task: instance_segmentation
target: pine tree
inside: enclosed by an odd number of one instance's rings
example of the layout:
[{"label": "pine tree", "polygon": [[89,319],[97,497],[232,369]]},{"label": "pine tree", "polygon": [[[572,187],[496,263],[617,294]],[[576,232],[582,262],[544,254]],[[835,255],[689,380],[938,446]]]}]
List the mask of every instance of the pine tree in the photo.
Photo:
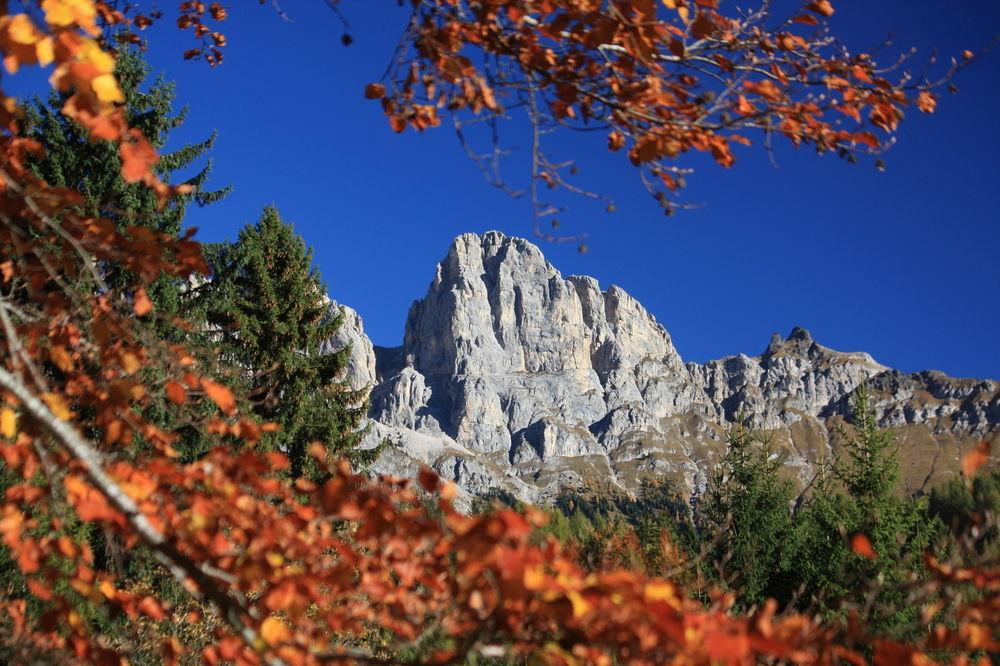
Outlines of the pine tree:
[{"label": "pine tree", "polygon": [[212,253],[215,276],[203,301],[210,334],[218,339],[219,359],[227,367],[240,369],[231,380],[250,400],[253,411],[262,421],[280,423],[280,430],[265,435],[262,446],[288,454],[293,476],[314,476],[319,473],[307,451],[312,442],[322,442],[329,452],[350,455],[356,464],[369,462],[374,453],[358,451],[360,428],[367,407],[364,392],[351,390],[341,383],[349,349],[321,355],[319,345],[333,336],[341,324],[342,316],[332,313],[324,285],[312,262],[312,253],[290,225],[282,221],[276,208],[267,207],[257,223],[244,228],[235,244],[218,248]]},{"label": "pine tree", "polygon": [[[174,236],[180,234],[186,209],[191,204],[205,206],[224,198],[231,189],[207,190],[206,184],[213,167],[209,159],[190,176],[180,181],[194,188],[189,194],[172,198],[162,209],[154,192],[143,183],[126,183],[121,174],[121,161],[116,144],[111,141],[91,141],[86,131],[60,111],[69,93],[53,93],[46,101],[36,98],[25,108],[24,132],[27,136],[39,142],[45,149],[44,156],[31,165],[34,172],[53,186],[73,188],[85,196],[84,214],[112,219],[119,228],[136,225]],[[185,145],[176,150],[167,150],[171,133],[183,124],[187,110],[174,111],[175,85],[160,75],[148,84],[152,69],[136,47],[125,47],[118,53],[115,69],[125,101],[124,108],[130,127],[139,129],[161,154],[156,171],[165,182],[176,183],[182,172],[191,167],[211,149],[215,140],[215,134],[200,142]],[[161,313],[174,314],[178,312],[182,286],[176,280],[160,279],[148,291]],[[104,266],[104,280],[113,287],[126,286],[132,282],[117,266]]]},{"label": "pine tree", "polygon": [[794,494],[791,482],[780,477],[781,462],[772,452],[769,441],[753,434],[741,421],[730,430],[727,450],[704,496],[698,504],[697,523],[703,541],[710,544],[708,562],[723,579],[736,594],[739,605],[745,608],[761,604],[769,595],[773,577],[778,565],[782,546],[791,528],[791,504]]}]

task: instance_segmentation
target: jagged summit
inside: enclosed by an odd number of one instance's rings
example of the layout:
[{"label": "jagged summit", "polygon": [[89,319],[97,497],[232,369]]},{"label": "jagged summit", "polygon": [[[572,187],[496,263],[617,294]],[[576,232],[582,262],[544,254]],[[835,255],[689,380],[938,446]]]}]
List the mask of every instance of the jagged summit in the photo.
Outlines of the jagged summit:
[{"label": "jagged summit", "polygon": [[812,342],[812,337],[809,331],[804,328],[799,326],[795,326],[786,338],[786,341],[791,342],[793,341],[798,342]]},{"label": "jagged summit", "polygon": [[849,394],[863,382],[873,390],[880,420],[901,430],[906,479],[923,481],[944,475],[958,466],[957,450],[979,437],[996,438],[1000,421],[1000,386],[996,382],[956,380],[934,373],[906,375],[880,365],[867,354],[837,352],[816,343],[806,329],[796,326],[785,339],[776,334],[760,357],[737,355],[702,364],[683,362],[664,327],[636,300],[617,285],[602,289],[597,280],[584,276],[563,277],[531,242],[495,231],[457,236],[434,274],[425,296],[410,307],[401,348],[372,348],[356,315],[347,317],[341,341],[353,341],[354,384],[372,383],[371,441],[387,438],[393,445],[378,462],[380,471],[408,476],[427,463],[471,493],[502,487],[529,501],[544,501],[563,488],[584,485],[634,489],[643,477],[673,477],[694,493],[704,487],[709,464],[724,447],[726,431],[737,414],[748,415],[753,426],[770,431],[789,468],[803,480],[811,476],[814,463],[828,454],[833,426],[845,416]]}]

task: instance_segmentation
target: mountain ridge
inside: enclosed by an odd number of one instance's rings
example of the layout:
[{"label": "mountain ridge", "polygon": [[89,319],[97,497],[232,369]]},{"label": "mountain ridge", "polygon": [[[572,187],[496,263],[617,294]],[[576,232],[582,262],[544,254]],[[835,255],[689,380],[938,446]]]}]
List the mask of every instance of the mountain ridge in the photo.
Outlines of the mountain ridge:
[{"label": "mountain ridge", "polygon": [[847,414],[847,396],[862,383],[869,387],[880,424],[899,430],[905,481],[912,488],[944,478],[957,469],[960,452],[979,439],[996,440],[1000,431],[1000,382],[952,378],[934,370],[907,374],[881,365],[865,352],[841,352],[819,345],[805,328],[795,327],[786,338],[775,334],[759,356],[737,354],[701,364],[683,361],[665,327],[627,292],[614,284],[602,290],[596,278],[561,275],[533,243],[497,232],[458,235],[439,264],[425,296],[410,307],[400,347],[377,347],[366,337],[360,316],[344,306],[345,323],[328,348],[352,344],[348,382],[355,387],[371,387],[369,444],[386,439],[390,444],[374,471],[412,477],[421,465],[429,465],[471,495],[499,488],[531,502],[545,502],[567,487],[608,486],[631,492],[647,477],[670,478],[690,493],[703,490],[711,464],[724,449],[726,430],[741,413],[752,427],[770,434],[791,475],[804,485],[836,445],[835,433]]}]

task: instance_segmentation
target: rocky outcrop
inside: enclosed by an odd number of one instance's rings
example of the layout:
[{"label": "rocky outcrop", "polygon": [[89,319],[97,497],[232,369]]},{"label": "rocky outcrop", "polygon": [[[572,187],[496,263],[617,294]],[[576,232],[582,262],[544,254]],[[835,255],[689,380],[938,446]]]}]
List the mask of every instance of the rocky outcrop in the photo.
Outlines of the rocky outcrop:
[{"label": "rocky outcrop", "polygon": [[726,429],[739,417],[770,433],[790,472],[805,483],[817,462],[830,453],[833,432],[847,414],[849,395],[862,383],[870,387],[881,424],[899,429],[907,482],[914,486],[939,479],[957,469],[960,451],[979,438],[996,439],[1000,430],[1000,383],[950,378],[934,371],[908,375],[882,366],[865,353],[840,353],[815,343],[808,331],[797,327],[785,339],[776,334],[760,356],[732,356],[704,364],[684,363],[663,326],[633,298],[615,285],[603,290],[592,277],[562,277],[535,244],[493,232],[458,236],[439,266],[425,297],[411,306],[401,348],[373,348],[358,316],[347,308],[336,345],[351,342],[352,385],[372,387],[369,439],[390,443],[375,471],[408,476],[427,464],[471,494],[502,488],[528,501],[545,501],[563,488],[583,485],[634,489],[645,477],[672,477],[694,493],[704,487],[711,464],[724,447]]},{"label": "rocky outcrop", "polygon": [[364,331],[363,321],[356,311],[347,306],[341,305],[331,300],[328,305],[329,318],[340,317],[341,322],[334,336],[320,345],[320,353],[325,354],[345,348],[349,348],[345,379],[348,386],[354,390],[370,389],[376,384],[376,365],[373,344]]}]

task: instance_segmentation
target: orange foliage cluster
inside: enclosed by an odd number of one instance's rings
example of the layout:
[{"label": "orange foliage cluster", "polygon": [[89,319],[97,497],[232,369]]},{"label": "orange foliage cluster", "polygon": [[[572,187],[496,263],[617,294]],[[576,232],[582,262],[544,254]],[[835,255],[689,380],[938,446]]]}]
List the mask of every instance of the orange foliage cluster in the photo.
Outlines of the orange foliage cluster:
[{"label": "orange foliage cluster", "polygon": [[[198,244],[188,237],[172,238],[79,215],[80,194],[50,187],[27,171],[24,159],[40,147],[17,137],[14,100],[3,98],[5,132],[0,140],[0,322],[3,332],[0,378],[0,454],[7,469],[21,478],[0,501],[0,535],[46,613],[36,622],[24,599],[0,598],[0,625],[25,646],[63,650],[86,662],[128,663],[75,609],[72,594],[137,619],[160,622],[172,611],[163,599],[120,588],[113,576],[96,565],[91,547],[72,538],[70,526],[80,521],[98,524],[132,550],[143,547],[193,596],[214,607],[221,619],[214,642],[200,655],[209,663],[308,664],[378,658],[363,651],[361,637],[377,626],[405,644],[433,627],[454,638],[454,648],[432,656],[438,663],[458,660],[471,650],[503,649],[554,663],[752,663],[763,657],[802,663],[862,662],[834,630],[770,605],[751,617],[733,617],[723,596],[708,606],[688,598],[676,584],[627,572],[584,574],[554,541],[536,547],[530,538],[539,516],[505,511],[470,518],[453,510],[449,489],[428,472],[421,476],[422,490],[394,480],[369,481],[352,473],[343,462],[327,461],[330,479],[320,484],[283,478],[284,456],[256,452],[252,444],[271,426],[240,416],[230,389],[205,377],[187,350],[149,337],[137,322],[157,315],[145,287],[164,274],[184,278],[207,270]],[[490,88],[455,51],[468,41],[495,51],[505,43],[527,71],[561,94],[566,116],[591,114],[607,102],[584,94],[598,66],[587,56],[613,43],[626,51],[609,50],[615,123],[633,139],[631,150],[639,162],[691,147],[728,154],[727,140],[709,125],[699,126],[697,107],[682,82],[657,82],[639,73],[659,71],[658,46],[671,44],[675,59],[692,57],[701,42],[730,44],[736,54],[763,48],[772,35],[732,44],[731,23],[716,13],[712,2],[666,2],[685,27],[652,20],[652,2],[611,2],[614,12],[595,11],[604,2],[475,2],[476,22],[434,24],[435,12],[424,15],[421,66],[452,89],[446,103],[496,108]],[[157,155],[143,136],[126,125],[108,46],[99,38],[104,27],[148,24],[94,0],[41,0],[35,12],[0,16],[0,45],[7,68],[54,63],[53,86],[72,93],[63,110],[99,139],[118,141],[126,180],[146,182],[166,199],[173,191],[152,174]],[[986,627],[1000,620],[996,571],[964,571],[929,562],[944,584],[971,582],[987,594],[966,607],[963,626],[935,633],[928,646],[967,650],[996,648]],[[775,75],[776,80],[748,81],[732,104],[752,104],[800,125],[790,136],[833,144],[856,139],[822,126],[815,110],[786,99],[793,75]],[[220,445],[195,463],[181,464],[172,446],[179,434],[159,428],[142,414],[159,395],[190,425],[218,436]],[[862,73],[838,91],[890,119],[902,100],[869,76],[864,61],[857,61]],[[200,21],[205,13],[222,21],[225,9],[184,1],[179,23],[218,43]],[[397,90],[387,103],[390,115],[420,127],[420,111]],[[137,280],[129,289],[111,289],[102,280],[101,265],[120,264]],[[796,59],[810,50],[790,35],[768,47]],[[161,651],[167,663],[175,662],[185,647],[165,631]],[[576,59],[571,69],[555,57],[547,42],[562,44]],[[889,659],[912,648],[881,642],[874,653]],[[420,2],[445,17],[465,2]],[[202,403],[214,404],[216,417],[199,417]],[[436,497],[434,507],[424,504],[425,491]],[[845,72],[829,64],[825,77]],[[826,13],[828,4],[817,2],[813,12]],[[719,69],[745,66],[739,58]],[[647,111],[665,122],[642,119]]]},{"label": "orange foliage cluster", "polygon": [[[892,143],[892,136],[910,103],[928,114],[936,108],[935,88],[974,55],[967,52],[941,80],[916,79],[900,71],[894,81],[889,78],[901,63],[880,67],[869,53],[851,53],[833,38],[824,21],[835,12],[827,0],[811,2],[782,21],[771,15],[771,3],[760,3],[760,10],[722,14],[717,0],[514,0],[491,2],[466,0],[412,0],[413,14],[397,59],[385,81],[368,86],[366,97],[380,100],[393,130],[422,129],[439,125],[441,112],[501,118],[522,109],[535,127],[606,128],[609,150],[625,150],[649,190],[669,212],[676,206],[676,193],[690,169],[676,159],[691,151],[705,152],[725,168],[735,163],[733,144],[749,145],[757,133],[768,147],[773,134],[853,160],[856,153],[879,153]],[[531,174],[549,188],[566,184],[560,172],[570,163],[547,162]]]}]

